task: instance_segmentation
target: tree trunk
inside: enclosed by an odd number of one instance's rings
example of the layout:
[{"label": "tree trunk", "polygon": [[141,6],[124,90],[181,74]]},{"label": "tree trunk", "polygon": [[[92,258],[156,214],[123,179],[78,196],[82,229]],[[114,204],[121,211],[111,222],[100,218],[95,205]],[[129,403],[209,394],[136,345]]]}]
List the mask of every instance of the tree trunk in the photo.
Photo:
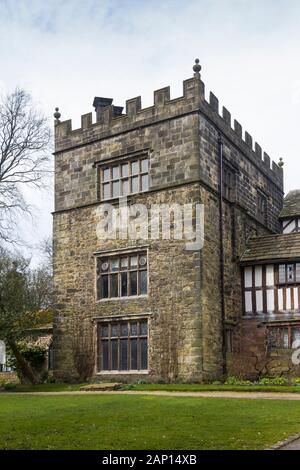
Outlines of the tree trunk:
[{"label": "tree trunk", "polygon": [[10,340],[9,339],[8,344],[12,351],[15,357],[19,367],[24,377],[28,379],[33,385],[35,385],[39,383],[33,372],[33,371],[30,365],[24,358],[19,350],[18,346],[14,340]]}]

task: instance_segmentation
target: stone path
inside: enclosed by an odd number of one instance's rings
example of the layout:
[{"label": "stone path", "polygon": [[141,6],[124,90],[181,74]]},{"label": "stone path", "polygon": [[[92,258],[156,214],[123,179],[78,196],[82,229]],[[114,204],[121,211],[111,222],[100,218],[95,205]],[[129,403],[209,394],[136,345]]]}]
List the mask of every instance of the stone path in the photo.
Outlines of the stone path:
[{"label": "stone path", "polygon": [[279,450],[300,450],[300,438],[299,438],[295,440],[282,446]]},{"label": "stone path", "polygon": [[11,395],[24,395],[47,396],[75,395],[80,396],[103,395],[151,395],[156,396],[179,397],[194,397],[217,398],[226,398],[249,399],[258,399],[281,400],[289,400],[300,401],[300,394],[296,393],[266,392],[238,392],[220,391],[188,392],[146,391],[126,390],[124,391],[82,391],[32,392],[0,392],[0,394]]}]

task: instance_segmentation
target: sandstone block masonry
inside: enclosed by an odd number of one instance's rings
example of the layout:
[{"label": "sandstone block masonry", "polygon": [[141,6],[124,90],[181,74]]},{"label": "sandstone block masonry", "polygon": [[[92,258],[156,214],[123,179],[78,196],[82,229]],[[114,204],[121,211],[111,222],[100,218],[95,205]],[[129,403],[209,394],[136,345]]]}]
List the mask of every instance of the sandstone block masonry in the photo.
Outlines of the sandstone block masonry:
[{"label": "sandstone block masonry", "polygon": [[[194,77],[183,82],[183,96],[171,100],[169,87],[154,91],[154,105],[143,110],[140,97],[127,100],[125,114],[111,104],[97,108],[97,120],[93,124],[92,113],[82,115],[80,129],[72,130],[71,120],[55,123],[55,206],[53,230],[54,244],[54,275],[56,306],[56,316],[54,324],[54,372],[57,378],[74,381],[79,377],[74,354],[74,336],[74,325],[86,325],[80,332],[82,344],[91,345],[94,365],[92,374],[101,378],[129,381],[142,377],[146,381],[201,381],[220,377],[223,372],[223,353],[224,329],[235,327],[241,319],[242,309],[240,272],[238,259],[250,234],[279,232],[278,217],[283,201],[283,172],[255,142],[254,150],[252,138],[235,120],[232,128],[230,112],[224,108],[220,116],[218,99],[212,93],[206,102],[204,84],[197,71]],[[100,187],[100,167],[106,162],[121,162],[142,154],[147,155],[149,166],[149,190],[129,196],[129,203],[142,203],[149,207],[153,203],[203,203],[205,208],[205,242],[202,251],[187,251],[183,240],[98,240],[96,232],[96,209],[103,203]],[[99,370],[100,349],[97,325],[103,321],[129,320],[142,317],[148,321],[148,367],[143,372],[135,370]],[[97,300],[96,285],[95,253],[135,250],[140,247],[148,253],[148,293],[143,296]],[[219,213],[220,195],[220,169],[219,138],[221,134],[224,144],[224,164],[233,178],[231,192],[224,194],[224,213],[223,218],[225,261],[225,303],[226,323],[222,317]],[[258,198],[264,198],[265,217],[257,209]],[[105,201],[115,203],[116,199]]]}]

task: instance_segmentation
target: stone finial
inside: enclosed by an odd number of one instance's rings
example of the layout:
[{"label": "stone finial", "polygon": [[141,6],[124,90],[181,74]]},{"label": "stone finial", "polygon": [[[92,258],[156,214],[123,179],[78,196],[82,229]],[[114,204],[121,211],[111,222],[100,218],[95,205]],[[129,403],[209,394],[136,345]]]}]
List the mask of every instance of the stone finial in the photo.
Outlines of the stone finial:
[{"label": "stone finial", "polygon": [[280,157],[278,165],[279,168],[283,168],[284,164],[283,158]]},{"label": "stone finial", "polygon": [[195,60],[195,63],[193,67],[194,75],[196,77],[200,77],[200,72],[202,67],[201,66],[199,63],[199,59],[197,57]]},{"label": "stone finial", "polygon": [[57,123],[58,123],[61,116],[61,112],[60,114],[59,109],[57,106],[55,109],[54,117]]}]

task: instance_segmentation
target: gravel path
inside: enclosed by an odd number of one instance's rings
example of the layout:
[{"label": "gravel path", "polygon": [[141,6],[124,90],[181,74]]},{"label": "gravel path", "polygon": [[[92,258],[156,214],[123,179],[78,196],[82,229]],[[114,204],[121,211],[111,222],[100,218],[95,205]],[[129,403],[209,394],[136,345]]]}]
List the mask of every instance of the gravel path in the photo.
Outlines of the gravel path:
[{"label": "gravel path", "polygon": [[196,392],[184,392],[154,391],[141,391],[127,390],[125,391],[76,391],[44,392],[1,392],[0,395],[20,395],[49,396],[75,395],[80,396],[103,395],[150,395],[157,396],[180,397],[194,397],[217,398],[227,398],[250,399],[288,400],[293,400],[300,401],[300,394],[292,393],[270,392],[240,392],[218,391]]}]

